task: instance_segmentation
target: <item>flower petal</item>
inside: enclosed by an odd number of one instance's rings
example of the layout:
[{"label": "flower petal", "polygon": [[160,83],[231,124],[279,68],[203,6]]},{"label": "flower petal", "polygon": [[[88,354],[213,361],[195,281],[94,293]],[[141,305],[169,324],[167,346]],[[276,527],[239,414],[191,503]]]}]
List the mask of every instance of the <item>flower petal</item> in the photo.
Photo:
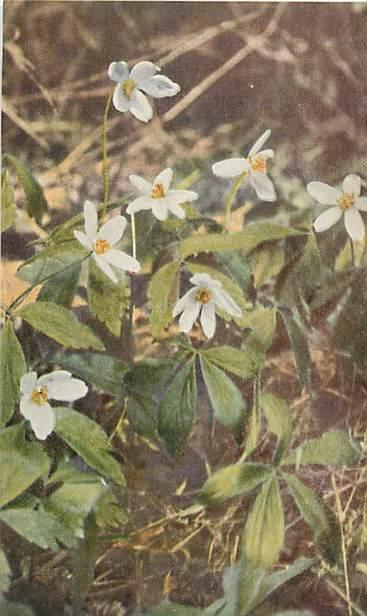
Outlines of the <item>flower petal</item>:
[{"label": "flower petal", "polygon": [[251,148],[248,154],[249,157],[254,157],[260,150],[266,141],[267,141],[271,134],[271,130],[269,129],[264,132],[254,144]]},{"label": "flower petal", "polygon": [[67,401],[73,401],[85,396],[88,390],[88,388],[82,380],[74,378],[68,371],[61,370],[57,370],[49,374],[44,375],[38,379],[38,385],[48,387],[49,397],[56,400]]},{"label": "flower petal", "polygon": [[130,108],[131,104],[131,100],[128,99],[125,95],[121,86],[121,84],[118,84],[115,89],[113,95],[113,99],[112,99],[115,109],[121,112],[127,112]]},{"label": "flower petal", "polygon": [[154,202],[154,201],[151,197],[147,195],[143,195],[143,196],[138,197],[131,202],[125,211],[129,214],[133,214],[139,211],[152,209]]},{"label": "flower petal", "polygon": [[97,235],[97,239],[105,240],[111,245],[115,244],[116,242],[120,240],[125,230],[127,223],[126,218],[120,215],[117,215],[110,219],[105,223],[101,227]]},{"label": "flower petal", "polygon": [[119,281],[118,280],[115,274],[105,258],[105,255],[96,255],[94,252],[94,258],[98,266],[103,272],[112,282],[116,283]]},{"label": "flower petal", "polygon": [[55,424],[55,415],[51,406],[47,403],[40,405],[33,402],[29,396],[23,396],[20,402],[20,410],[23,416],[30,421],[32,429],[40,440],[45,440],[50,433],[54,430]]},{"label": "flower petal", "polygon": [[180,298],[175,305],[172,312],[173,316],[174,317],[175,317],[179,314],[189,305],[194,301],[195,293],[196,295],[197,290],[196,288],[188,290],[185,295]]},{"label": "flower petal", "polygon": [[316,232],[322,232],[328,229],[336,223],[340,218],[342,214],[342,210],[337,206],[328,209],[317,217],[313,224],[314,228]]},{"label": "flower petal", "polygon": [[131,98],[129,102],[129,108],[131,113],[138,119],[143,122],[147,122],[152,119],[153,115],[153,110],[148,100],[145,95],[141,92],[139,90],[135,89],[132,94]]},{"label": "flower petal", "polygon": [[138,261],[133,257],[127,254],[122,251],[114,249],[111,249],[106,252],[104,256],[106,260],[109,264],[114,266],[124,271],[132,272],[136,273],[140,271],[140,265]]},{"label": "flower petal", "polygon": [[95,206],[92,202],[87,200],[84,204],[84,220],[85,230],[86,234],[91,241],[94,242],[96,238],[98,225],[98,218],[97,211]]},{"label": "flower petal", "polygon": [[154,98],[158,98],[171,97],[176,95],[181,89],[179,85],[171,80],[167,77],[162,75],[156,75],[145,80],[139,82],[138,87],[144,92],[150,96]]},{"label": "flower petal", "polygon": [[162,184],[165,193],[168,191],[172,180],[173,174],[173,170],[170,168],[166,168],[158,174],[155,178],[153,182],[153,186],[158,184]]},{"label": "flower petal", "polygon": [[258,197],[263,201],[272,202],[276,200],[276,196],[275,189],[273,183],[269,177],[265,173],[257,172],[251,172],[250,179]]},{"label": "flower petal", "polygon": [[154,75],[161,70],[160,68],[149,61],[141,61],[133,67],[130,73],[130,78],[134,81],[140,86],[140,82],[144,81],[150,78]]},{"label": "flower petal", "polygon": [[190,202],[194,201],[198,199],[198,195],[196,192],[187,190],[170,190],[172,191],[168,191],[167,197],[171,198],[177,203],[183,203]]},{"label": "flower petal", "polygon": [[351,175],[346,176],[343,182],[343,191],[344,193],[353,194],[355,198],[358,198],[360,194],[361,190],[361,178],[357,175],[353,174],[349,174]]},{"label": "flower petal", "polygon": [[144,194],[150,194],[152,190],[152,185],[146,180],[140,176],[134,174],[130,174],[132,175],[129,175],[129,180],[138,191]]},{"label": "flower petal", "polygon": [[212,292],[213,299],[216,304],[225,311],[232,316],[239,317],[241,316],[242,312],[240,308],[228,293],[222,289],[213,289]]},{"label": "flower petal", "polygon": [[224,177],[231,178],[236,177],[242,174],[243,172],[248,170],[248,161],[244,158],[230,158],[213,164],[212,169],[213,173],[219,177]]},{"label": "flower petal", "polygon": [[93,248],[93,244],[92,242],[86,234],[80,231],[74,229],[73,233],[75,237],[80,243],[82,246],[88,250],[92,250]]},{"label": "flower petal", "polygon": [[108,71],[108,75],[110,79],[116,82],[120,83],[128,79],[129,75],[129,71],[127,63],[122,61],[112,62],[109,66]]},{"label": "flower petal", "polygon": [[32,371],[32,372],[27,373],[22,376],[20,382],[20,390],[22,394],[26,394],[31,392],[36,386],[37,379],[37,375],[36,372]]},{"label": "flower petal", "polygon": [[153,201],[152,208],[152,212],[153,214],[158,220],[163,221],[167,219],[168,213],[168,205],[165,199],[164,198],[160,198],[158,199],[154,199]]},{"label": "flower petal", "polygon": [[222,284],[218,280],[214,279],[208,274],[204,272],[200,272],[195,274],[190,278],[190,283],[191,283],[196,286],[200,287],[217,288],[221,288]]},{"label": "flower petal", "polygon": [[364,224],[360,212],[356,208],[352,207],[344,213],[344,221],[347,232],[351,239],[356,241],[364,239],[365,231]]},{"label": "flower petal", "polygon": [[210,302],[202,306],[200,322],[204,333],[207,338],[212,338],[214,335],[216,327],[216,321],[215,306],[214,302]]},{"label": "flower petal", "polygon": [[355,206],[358,210],[362,211],[367,212],[367,197],[360,197],[356,200],[355,205]]},{"label": "flower petal", "polygon": [[182,220],[185,219],[185,210],[177,203],[173,200],[170,200],[167,196],[166,201],[167,205],[170,212],[177,217]]},{"label": "flower petal", "polygon": [[188,304],[187,304],[179,320],[179,328],[181,332],[187,333],[191,330],[200,312],[201,304],[194,300]]},{"label": "flower petal", "polygon": [[256,158],[260,158],[266,161],[267,159],[275,157],[274,156],[274,151],[271,149],[261,150],[257,155]]},{"label": "flower petal", "polygon": [[308,183],[307,188],[309,195],[319,203],[323,205],[336,205],[338,199],[341,195],[339,191],[325,183],[316,181]]}]

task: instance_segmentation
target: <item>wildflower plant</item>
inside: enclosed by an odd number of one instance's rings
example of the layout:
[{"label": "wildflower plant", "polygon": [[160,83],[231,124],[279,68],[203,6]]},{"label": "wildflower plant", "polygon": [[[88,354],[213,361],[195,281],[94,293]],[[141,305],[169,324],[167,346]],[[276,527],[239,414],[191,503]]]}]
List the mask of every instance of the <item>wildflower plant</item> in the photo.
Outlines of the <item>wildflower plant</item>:
[{"label": "wildflower plant", "polygon": [[[267,161],[275,156],[272,149],[263,149],[271,133],[267,129],[244,156],[213,163],[214,176],[234,180],[225,207],[225,224],[209,219],[201,208],[200,194],[190,186],[171,188],[173,169],[166,167],[150,182],[135,174],[128,177],[139,196],[119,195],[111,202],[106,140],[111,100],[116,111],[129,112],[146,124],[154,115],[146,95],[155,98],[176,96],[181,88],[150,62],[140,62],[130,70],[124,61],[111,63],[107,74],[116,85],[107,98],[102,128],[103,197],[98,205],[86,200],[83,210],[45,233],[33,255],[21,265],[19,275],[30,284],[10,305],[3,305],[0,456],[3,461],[0,520],[29,541],[44,549],[72,549],[79,566],[93,571],[95,552],[91,549],[99,530],[122,526],[126,518],[114,488],[125,484],[123,468],[115,456],[114,443],[125,421],[138,434],[163,446],[173,456],[181,456],[197,422],[198,383],[204,384],[213,417],[235,436],[240,452],[237,462],[213,471],[203,486],[198,497],[202,506],[212,506],[232,498],[249,498],[242,534],[240,559],[224,575],[224,596],[199,614],[250,614],[279,585],[316,565],[319,557],[331,571],[342,567],[343,544],[335,511],[298,476],[303,465],[357,465],[361,456],[360,444],[346,432],[331,429],[315,439],[303,440],[294,434],[292,413],[286,401],[263,388],[263,373],[280,327],[288,337],[300,383],[310,402],[316,385],[308,340],[320,312],[332,322],[337,346],[359,371],[367,368],[366,273],[366,250],[355,245],[364,238],[363,214],[367,211],[367,197],[361,196],[361,178],[348,174],[340,191],[318,181],[309,183],[306,190],[319,204],[333,206],[314,220],[313,210],[292,211],[289,225],[266,216],[234,232],[227,231],[241,183],[249,181],[259,202],[276,202],[278,193],[268,173]],[[41,225],[48,206],[42,188],[23,163],[6,153],[2,178],[3,232],[13,225],[16,213],[9,173],[16,176],[25,193],[29,216]],[[318,550],[312,558],[301,558],[275,574],[272,570],[281,556],[286,539],[284,501],[290,498],[313,533]],[[147,295],[141,307],[149,317],[151,337],[165,352],[141,361],[134,350],[136,293],[135,279],[139,280]],[[76,313],[74,299],[78,286],[85,285],[88,310],[106,331],[123,342],[126,362],[107,352],[99,334]],[[97,391],[109,395],[120,412],[108,436],[91,411]],[[325,264],[322,256],[326,249],[314,234],[335,225],[343,215],[351,246],[342,232]],[[28,334],[52,341],[52,353],[33,354],[25,343]],[[266,461],[257,459],[263,433],[269,434],[274,449]],[[90,580],[77,578],[75,605],[81,608]],[[137,220],[143,210],[151,210],[154,224],[137,234]],[[35,300],[29,300],[35,287],[39,290]],[[50,405],[50,399],[63,402],[63,406]]]}]

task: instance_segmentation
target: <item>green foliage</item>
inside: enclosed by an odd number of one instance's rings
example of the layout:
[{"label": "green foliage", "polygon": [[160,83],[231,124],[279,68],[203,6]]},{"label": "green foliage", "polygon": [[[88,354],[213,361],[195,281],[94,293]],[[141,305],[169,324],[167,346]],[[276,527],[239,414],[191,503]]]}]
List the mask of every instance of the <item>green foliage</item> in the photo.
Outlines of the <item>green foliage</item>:
[{"label": "green foliage", "polygon": [[207,480],[202,488],[200,495],[200,501],[206,504],[220,502],[236,496],[243,495],[248,493],[263,483],[273,473],[272,468],[264,464],[252,463],[240,463],[227,466],[212,474]]},{"label": "green foliage", "polygon": [[277,275],[283,267],[285,258],[283,248],[275,243],[261,248],[252,255],[251,261],[253,265],[252,271],[254,279],[254,287],[259,288],[266,283],[273,277]]},{"label": "green foliage", "polygon": [[284,512],[278,482],[275,476],[265,483],[257,497],[246,521],[242,536],[242,553],[245,559],[249,561],[256,567],[267,568],[271,568],[277,561],[284,542]]},{"label": "green foliage", "polygon": [[253,279],[251,269],[246,256],[240,251],[228,251],[221,253],[217,253],[216,258],[232,279],[242,290],[246,298],[253,300],[255,295],[255,290],[253,284]]},{"label": "green foliage", "polygon": [[10,181],[7,171],[4,169],[1,176],[1,233],[5,231],[12,226],[15,221],[16,217],[16,207],[13,190]]},{"label": "green foliage", "polygon": [[3,593],[7,591],[10,585],[11,575],[11,569],[9,565],[8,561],[3,551],[0,548],[0,598]]},{"label": "green foliage", "polygon": [[95,263],[93,259],[89,259],[89,266],[88,291],[88,301],[89,309],[99,321],[103,323],[114,336],[120,336],[122,319],[124,312],[128,309],[129,301],[130,291],[125,280],[114,283],[101,271]]},{"label": "green foliage", "polygon": [[196,386],[195,359],[190,359],[184,367],[179,370],[171,382],[159,407],[158,422],[158,429],[159,435],[163,440],[169,453],[176,456],[179,455],[185,446],[188,437],[192,429],[196,412],[197,391]]},{"label": "green foliage", "polygon": [[153,337],[157,338],[162,334],[165,329],[169,326],[173,319],[172,311],[177,300],[178,292],[180,265],[179,261],[173,261],[164,265],[152,275],[148,288],[148,298],[150,302],[151,310],[150,319]]},{"label": "green foliage", "polygon": [[355,465],[359,460],[361,453],[358,443],[351,438],[347,432],[336,430],[332,430],[322,434],[320,437],[306,441],[296,449],[290,452],[286,459],[281,462],[284,464],[289,464],[304,465],[308,464],[331,465]]},{"label": "green foliage", "polygon": [[48,208],[48,205],[41,187],[39,183],[34,176],[33,176],[24,163],[12,155],[8,154],[4,154],[3,160],[5,164],[10,165],[23,189],[25,194],[27,205],[27,211],[30,216],[34,218],[38,224],[41,224],[43,214],[47,212]]},{"label": "green foliage", "polygon": [[119,399],[123,399],[126,393],[124,382],[124,378],[128,369],[127,364],[116,358],[104,353],[92,352],[88,352],[70,353],[66,355],[60,352],[55,357],[54,363],[61,366],[75,375],[105,392],[110,394]]},{"label": "green foliage", "polygon": [[18,402],[20,395],[20,379],[27,370],[26,364],[22,348],[13,330],[11,322],[7,320],[0,334],[0,345],[1,349],[0,358],[1,391],[0,402],[0,428],[4,426],[12,417],[15,403]]},{"label": "green foliage", "polygon": [[128,519],[127,515],[119,502],[110,489],[103,491],[97,502],[94,511],[94,515],[97,526],[103,528],[115,528],[127,523]]},{"label": "green foliage", "polygon": [[350,293],[338,317],[335,328],[335,340],[337,348],[342,352],[350,354],[353,361],[361,370],[367,368],[367,313],[366,309],[367,301],[367,291],[366,268],[353,281]]},{"label": "green foliage", "polygon": [[207,360],[203,354],[200,358],[200,363],[204,380],[208,393],[216,418],[224,425],[235,430],[240,427],[240,423],[244,416],[246,408],[246,404],[240,392],[233,382],[227,377],[225,373],[212,362]]},{"label": "green foliage", "polygon": [[277,436],[278,440],[278,448],[274,460],[275,463],[279,462],[287,449],[290,443],[292,432],[292,419],[288,405],[285,401],[269,393],[262,393],[260,397],[260,404],[266,418],[269,430]]},{"label": "green foliage", "polygon": [[311,391],[312,377],[312,362],[307,337],[304,330],[300,324],[296,314],[288,309],[278,309],[281,315],[290,341],[294,356],[295,362],[301,382],[308,391]]},{"label": "green foliage", "polygon": [[76,264],[66,269],[45,282],[37,297],[37,301],[53,302],[67,308],[71,307],[78,285],[81,269],[81,264],[77,261]]},{"label": "green foliage", "polygon": [[80,323],[73,313],[69,310],[53,302],[47,302],[43,301],[27,305],[17,310],[17,315],[25,320],[35,329],[46,335],[65,347],[77,349],[86,349],[91,348],[99,350],[104,350],[104,345],[95,335],[87,325]]},{"label": "green foliage", "polygon": [[49,472],[50,464],[50,460],[40,444],[35,442],[29,442],[25,440],[25,433],[23,425],[18,424],[0,431],[0,456],[2,468],[0,475],[0,507],[12,501],[38,479]]},{"label": "green foliage", "polygon": [[93,420],[69,408],[63,407],[55,407],[56,421],[56,426],[55,431],[69,446],[72,449],[83,458],[88,465],[103,475],[113,480],[120,485],[124,485],[124,479],[119,465],[112,455],[112,449],[109,443],[107,436],[100,426]]},{"label": "green foliage", "polygon": [[44,248],[22,264],[19,268],[18,275],[23,279],[33,284],[43,281],[46,277],[61,274],[79,263],[85,256],[85,251],[77,241],[73,240],[57,246],[49,246]]},{"label": "green foliage", "polygon": [[9,601],[7,599],[0,597],[0,613],[4,616],[34,616],[34,612],[31,608],[27,606],[17,602]]},{"label": "green foliage", "polygon": [[259,307],[247,314],[248,327],[251,329],[251,333],[247,336],[244,345],[244,349],[249,355],[254,357],[257,367],[259,367],[264,363],[267,350],[270,348],[274,338],[276,323],[276,310],[272,308],[265,308]]},{"label": "green foliage", "polygon": [[228,346],[219,346],[201,351],[201,357],[223,369],[241,378],[252,378],[256,375],[258,367],[255,356],[246,350],[242,350]]}]

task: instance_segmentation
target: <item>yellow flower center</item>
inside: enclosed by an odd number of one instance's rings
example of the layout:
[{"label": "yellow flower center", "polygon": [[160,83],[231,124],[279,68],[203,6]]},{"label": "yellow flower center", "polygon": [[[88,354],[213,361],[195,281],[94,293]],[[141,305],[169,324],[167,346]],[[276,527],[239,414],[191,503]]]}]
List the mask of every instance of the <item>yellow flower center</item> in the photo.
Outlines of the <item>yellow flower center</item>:
[{"label": "yellow flower center", "polygon": [[155,184],[152,189],[151,196],[151,197],[155,199],[162,198],[165,196],[165,193],[163,185],[160,182],[159,184]]},{"label": "yellow flower center", "polygon": [[33,390],[31,394],[31,401],[40,406],[45,404],[48,400],[48,388],[46,387],[38,387],[34,389]]},{"label": "yellow flower center", "polygon": [[210,301],[211,295],[210,291],[208,289],[202,288],[203,289],[199,289],[195,295],[195,300],[203,304],[207,304]]},{"label": "yellow flower center", "polygon": [[128,78],[130,79],[125,80],[121,85],[123,92],[127,99],[130,100],[131,97],[134,90],[136,86],[136,84],[133,79]]},{"label": "yellow flower center", "polygon": [[355,196],[351,193],[342,193],[344,194],[340,197],[339,197],[337,201],[339,206],[341,210],[345,211],[351,208],[355,203]]},{"label": "yellow flower center", "polygon": [[266,161],[260,157],[257,157],[254,159],[249,158],[248,162],[249,162],[250,167],[253,172],[258,172],[265,173],[266,171]]},{"label": "yellow flower center", "polygon": [[102,239],[97,239],[94,245],[94,250],[97,255],[101,255],[108,251],[110,249],[111,245],[106,240]]}]

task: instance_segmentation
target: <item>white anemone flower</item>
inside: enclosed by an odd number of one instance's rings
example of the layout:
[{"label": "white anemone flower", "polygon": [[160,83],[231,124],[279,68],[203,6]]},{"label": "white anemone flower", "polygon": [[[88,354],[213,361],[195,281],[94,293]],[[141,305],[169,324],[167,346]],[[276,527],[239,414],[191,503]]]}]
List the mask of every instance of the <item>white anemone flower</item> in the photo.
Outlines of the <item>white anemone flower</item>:
[{"label": "white anemone flower", "polygon": [[310,182],[307,186],[307,190],[311,197],[317,201],[320,205],[331,205],[334,207],[329,208],[317,217],[313,225],[316,232],[321,232],[326,230],[333,226],[341,217],[344,213],[344,222],[346,230],[349,236],[354,242],[364,238],[365,232],[364,224],[360,212],[361,211],[367,212],[367,197],[360,197],[361,187],[361,178],[353,173],[344,178],[342,191],[318,181]]},{"label": "white anemone flower", "polygon": [[108,70],[108,74],[111,80],[117,83],[113,96],[113,102],[114,106],[118,111],[125,112],[129,111],[139,120],[143,122],[147,122],[153,118],[153,110],[145,94],[155,98],[174,97],[180,90],[180,86],[163,75],[155,75],[161,69],[149,61],[142,61],[135,65],[130,72],[126,62],[119,61],[111,63]]},{"label": "white anemone flower", "polygon": [[75,230],[74,235],[84,248],[93,252],[94,258],[98,266],[115,284],[118,280],[111,266],[113,266],[121,270],[136,273],[140,270],[140,264],[136,259],[119,250],[112,248],[121,238],[125,230],[127,223],[126,218],[120,215],[113,217],[103,224],[98,232],[98,217],[95,205],[91,201],[86,201],[84,205],[84,215],[85,233]]},{"label": "white anemone flower", "polygon": [[246,158],[231,158],[216,163],[211,167],[214,174],[220,177],[233,178],[240,176],[247,177],[254,189],[257,195],[261,200],[271,202],[276,200],[276,195],[273,183],[267,175],[266,165],[266,161],[274,156],[274,151],[271,149],[260,150],[271,135],[271,130],[267,130],[263,134],[255,143],[250,150]]},{"label": "white anemone flower", "polygon": [[151,209],[153,214],[158,220],[162,221],[166,220],[169,212],[181,219],[185,219],[185,212],[180,204],[194,201],[198,198],[198,194],[192,191],[186,190],[170,190],[170,185],[172,180],[173,172],[171,168],[167,168],[157,175],[152,184],[147,181],[143,178],[137,175],[130,175],[129,179],[132,185],[142,194],[131,202],[126,210],[128,214],[133,214],[141,210],[147,210]]},{"label": "white anemone flower", "polygon": [[20,411],[25,418],[30,421],[32,428],[38,439],[44,440],[54,431],[56,420],[55,413],[48,401],[51,399],[69,402],[74,401],[85,396],[88,389],[85,383],[81,380],[72,377],[70,372],[62,370],[58,370],[42,376],[38,378],[36,372],[30,372],[22,376],[20,383],[21,396],[20,405]]},{"label": "white anemone flower", "polygon": [[179,327],[180,331],[187,333],[191,330],[200,313],[200,322],[204,333],[207,338],[213,338],[216,327],[216,305],[223,310],[232,316],[237,317],[241,316],[241,310],[228,293],[222,287],[222,283],[205,273],[198,273],[191,277],[190,282],[195,286],[181,298],[177,302],[173,310],[173,318],[182,312],[179,322]]}]

